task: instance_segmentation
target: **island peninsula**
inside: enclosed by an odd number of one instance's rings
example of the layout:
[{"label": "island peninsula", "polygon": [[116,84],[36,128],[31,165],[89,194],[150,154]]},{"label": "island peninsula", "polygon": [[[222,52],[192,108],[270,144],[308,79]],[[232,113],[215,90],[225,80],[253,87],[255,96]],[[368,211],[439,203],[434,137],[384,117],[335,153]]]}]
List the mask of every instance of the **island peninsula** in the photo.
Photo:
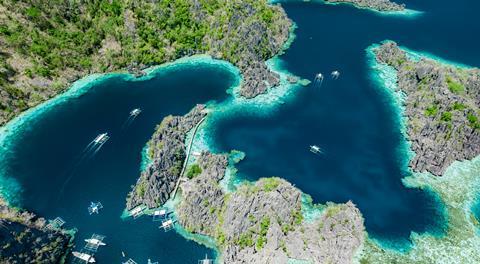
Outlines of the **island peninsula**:
[{"label": "island peninsula", "polygon": [[[478,98],[474,97],[479,84],[478,69],[465,69],[448,65],[403,51],[392,41],[370,49],[377,64],[384,64],[396,71],[398,91],[405,94],[403,114],[406,118],[407,139],[435,136],[440,148],[434,153],[422,150],[422,146],[412,141],[412,148],[417,154],[409,163],[413,175],[404,179],[406,187],[432,190],[440,199],[438,206],[445,205],[445,214],[449,219],[445,232],[445,238],[438,238],[430,234],[412,235],[413,249],[406,256],[394,250],[386,251],[366,234],[361,213],[353,203],[317,205],[302,202],[302,192],[281,178],[263,178],[255,182],[246,182],[231,190],[221,184],[229,164],[228,154],[213,154],[206,151],[201,153],[189,167],[183,178],[181,168],[187,154],[185,143],[186,134],[208,115],[202,106],[198,106],[185,116],[168,117],[161,123],[148,145],[150,164],[142,175],[128,198],[127,208],[131,209],[137,206],[152,208],[160,207],[170,198],[176,182],[180,182],[181,197],[174,207],[176,216],[180,224],[187,232],[212,237],[220,254],[220,261],[227,263],[288,263],[292,261],[303,261],[307,263],[322,263],[330,261],[334,263],[375,263],[400,260],[411,263],[428,259],[429,250],[435,252],[435,258],[442,258],[441,253],[466,239],[472,244],[463,249],[473,257],[475,245],[480,242],[475,233],[479,223],[471,212],[471,207],[477,195],[475,186],[480,182],[474,175],[479,168],[477,145],[478,126],[475,118],[468,117],[478,113]],[[456,111],[447,121],[439,111],[433,117],[427,109],[430,102],[424,98],[432,98],[440,111]],[[429,132],[418,133],[413,127],[416,118],[426,119],[424,128]],[[464,144],[456,151],[441,151],[447,146]],[[460,259],[455,253],[442,257],[457,263]],[[316,208],[317,216],[312,218],[306,217],[310,207]],[[464,87],[459,91],[451,88],[453,82]],[[445,174],[439,181],[430,173]],[[450,129],[449,137],[444,136],[446,129]],[[465,106],[458,109],[459,102]],[[437,126],[428,124],[437,121]],[[460,163],[453,160],[467,160]]]},{"label": "island peninsula", "polygon": [[351,4],[359,8],[364,8],[382,12],[394,12],[405,11],[405,5],[403,4],[398,4],[392,1],[388,0],[325,0],[325,2],[330,3],[339,4],[343,3],[347,4]]},{"label": "island peninsula", "polygon": [[180,0],[176,1],[164,0],[158,2],[117,0],[109,2],[84,2],[68,1],[60,3],[45,1],[32,2],[7,0],[0,3],[0,41],[2,48],[0,55],[0,95],[0,126],[25,110],[41,103],[65,91],[75,80],[93,73],[121,72],[128,71],[137,75],[143,75],[142,69],[196,54],[208,54],[215,58],[226,60],[239,68],[244,79],[240,93],[244,96],[250,98],[265,92],[267,88],[278,85],[278,75],[268,70],[264,62],[280,52],[293,25],[279,5],[269,5],[266,0],[201,1]]}]

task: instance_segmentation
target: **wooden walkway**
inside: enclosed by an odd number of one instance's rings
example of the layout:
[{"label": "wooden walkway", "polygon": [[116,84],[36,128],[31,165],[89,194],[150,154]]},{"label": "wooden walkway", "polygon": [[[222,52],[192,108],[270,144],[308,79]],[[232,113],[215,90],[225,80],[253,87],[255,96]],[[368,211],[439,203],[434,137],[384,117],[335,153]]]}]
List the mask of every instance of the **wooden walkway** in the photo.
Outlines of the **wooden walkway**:
[{"label": "wooden walkway", "polygon": [[174,190],[173,199],[175,199],[178,188],[181,181],[183,177],[183,175],[189,160],[191,149],[196,133],[201,123],[205,120],[207,116],[205,116],[199,121],[195,127],[191,138],[187,148],[186,158],[185,159],[180,175],[178,179]]}]

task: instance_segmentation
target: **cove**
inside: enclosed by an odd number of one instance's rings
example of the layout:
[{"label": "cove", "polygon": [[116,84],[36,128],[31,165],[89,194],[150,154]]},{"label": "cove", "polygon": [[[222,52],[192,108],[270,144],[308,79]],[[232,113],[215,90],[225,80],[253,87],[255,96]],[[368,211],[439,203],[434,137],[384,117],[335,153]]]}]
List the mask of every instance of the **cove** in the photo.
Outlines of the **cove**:
[{"label": "cove", "polygon": [[[142,149],[153,133],[155,127],[167,115],[183,115],[198,103],[206,103],[215,100],[223,100],[227,95],[226,90],[239,81],[232,65],[205,57],[194,57],[152,70],[148,76],[137,79],[125,74],[113,74],[87,79],[71,98],[62,99],[62,95],[49,102],[53,107],[38,107],[8,125],[3,139],[1,175],[14,179],[21,191],[15,194],[15,204],[49,219],[59,216],[67,221],[66,228],[78,228],[75,242],[78,249],[84,246],[83,240],[95,233],[105,235],[107,246],[99,249],[96,258],[99,263],[119,263],[123,260],[121,251],[139,263],[146,263],[148,258],[163,263],[195,263],[207,253],[212,256],[214,252],[190,240],[186,240],[174,231],[165,233],[149,216],[133,220],[122,220],[120,217],[125,207],[125,197],[139,176]],[[93,158],[80,160],[79,156],[85,147],[99,134],[107,131],[111,137]],[[129,127],[122,127],[131,110],[138,107],[143,111]],[[100,201],[104,207],[98,215],[89,215],[87,209],[91,201]]]},{"label": "cove", "polygon": [[[246,158],[237,165],[239,177],[250,180],[272,176],[283,177],[313,197],[314,202],[344,202],[351,200],[357,204],[365,219],[366,228],[370,236],[381,242],[402,249],[409,246],[409,237],[411,232],[441,235],[446,222],[441,205],[436,197],[430,193],[403,186],[401,179],[411,174],[408,168],[408,145],[401,131],[401,114],[393,102],[392,95],[379,85],[382,81],[375,76],[365,48],[389,38],[411,49],[438,55],[449,60],[475,66],[479,66],[480,52],[474,47],[480,43],[480,37],[470,34],[479,30],[480,24],[471,22],[475,16],[471,6],[480,7],[479,3],[468,1],[459,1],[452,5],[446,2],[430,1],[404,1],[410,9],[426,11],[417,17],[385,16],[347,6],[333,6],[314,3],[282,3],[288,15],[297,24],[296,39],[281,58],[286,69],[295,75],[312,80],[316,73],[320,72],[327,76],[321,87],[308,86],[298,90],[295,97],[270,115],[260,115],[250,112],[236,112],[216,120],[211,132],[212,144],[216,151],[223,152],[235,149],[246,153]],[[319,145],[325,154],[318,156],[309,152],[309,145]],[[329,78],[330,71],[339,70],[342,76],[336,81]]]}]

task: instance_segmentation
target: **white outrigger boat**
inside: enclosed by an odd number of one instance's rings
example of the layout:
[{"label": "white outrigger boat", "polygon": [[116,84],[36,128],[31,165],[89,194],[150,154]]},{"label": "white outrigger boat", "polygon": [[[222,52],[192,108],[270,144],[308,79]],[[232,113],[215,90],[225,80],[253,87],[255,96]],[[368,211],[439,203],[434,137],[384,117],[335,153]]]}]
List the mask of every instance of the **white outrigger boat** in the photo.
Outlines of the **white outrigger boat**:
[{"label": "white outrigger boat", "polygon": [[315,145],[311,145],[310,147],[310,151],[313,153],[317,154],[321,154],[322,152],[322,150],[320,149],[321,148]]},{"label": "white outrigger boat", "polygon": [[108,133],[103,133],[99,135],[94,139],[94,142],[97,144],[102,144],[106,142],[109,138]]},{"label": "white outrigger boat", "polygon": [[96,262],[93,256],[85,253],[75,251],[71,253],[75,256],[75,257],[85,261],[87,263],[94,263]]},{"label": "white outrigger boat", "polygon": [[130,116],[137,116],[141,113],[141,109],[137,108],[133,109],[130,113]]},{"label": "white outrigger boat", "polygon": [[86,242],[93,245],[101,246],[105,246],[107,244],[105,243],[100,240],[96,238],[91,238],[89,239],[85,239],[85,243]]}]

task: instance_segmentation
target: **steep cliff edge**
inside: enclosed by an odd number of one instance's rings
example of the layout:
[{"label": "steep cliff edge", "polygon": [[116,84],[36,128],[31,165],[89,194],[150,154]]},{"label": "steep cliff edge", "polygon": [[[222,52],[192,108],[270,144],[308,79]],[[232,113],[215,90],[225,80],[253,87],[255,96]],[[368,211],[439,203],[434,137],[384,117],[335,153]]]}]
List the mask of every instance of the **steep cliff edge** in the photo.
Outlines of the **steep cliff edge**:
[{"label": "steep cliff edge", "polygon": [[221,254],[221,261],[225,263],[273,263],[277,264],[286,263],[290,260],[298,260],[310,263],[351,263],[354,254],[363,242],[364,236],[363,219],[358,209],[350,202],[343,204],[330,204],[326,206],[320,217],[309,221],[304,219],[302,212],[301,192],[285,180],[278,178],[263,178],[254,183],[245,183],[232,192],[227,192],[220,187],[219,182],[223,177],[227,163],[225,156],[202,153],[198,160],[198,165],[201,169],[199,174],[182,184],[182,199],[176,210],[178,217],[179,223],[191,232],[214,237]]},{"label": "steep cliff edge", "polygon": [[157,126],[156,130],[148,144],[148,155],[151,162],[143,172],[132,190],[128,195],[127,200],[127,209],[129,210],[139,205],[143,205],[149,208],[155,208],[164,204],[170,197],[180,176],[183,164],[186,157],[185,140],[187,132],[194,128],[198,123],[206,114],[202,105],[198,105],[185,116],[171,116],[165,117],[161,123]]},{"label": "steep cliff edge", "polygon": [[415,155],[410,162],[410,167],[416,172],[428,171],[436,175],[442,175],[446,169],[454,160],[470,160],[480,154],[480,70],[455,67],[448,65],[423,57],[416,59],[405,52],[392,42],[387,42],[374,49],[376,60],[380,63],[393,67],[397,73],[397,87],[405,96],[403,103],[405,109],[403,113],[408,120],[406,124],[408,137],[411,143],[411,147]]}]

